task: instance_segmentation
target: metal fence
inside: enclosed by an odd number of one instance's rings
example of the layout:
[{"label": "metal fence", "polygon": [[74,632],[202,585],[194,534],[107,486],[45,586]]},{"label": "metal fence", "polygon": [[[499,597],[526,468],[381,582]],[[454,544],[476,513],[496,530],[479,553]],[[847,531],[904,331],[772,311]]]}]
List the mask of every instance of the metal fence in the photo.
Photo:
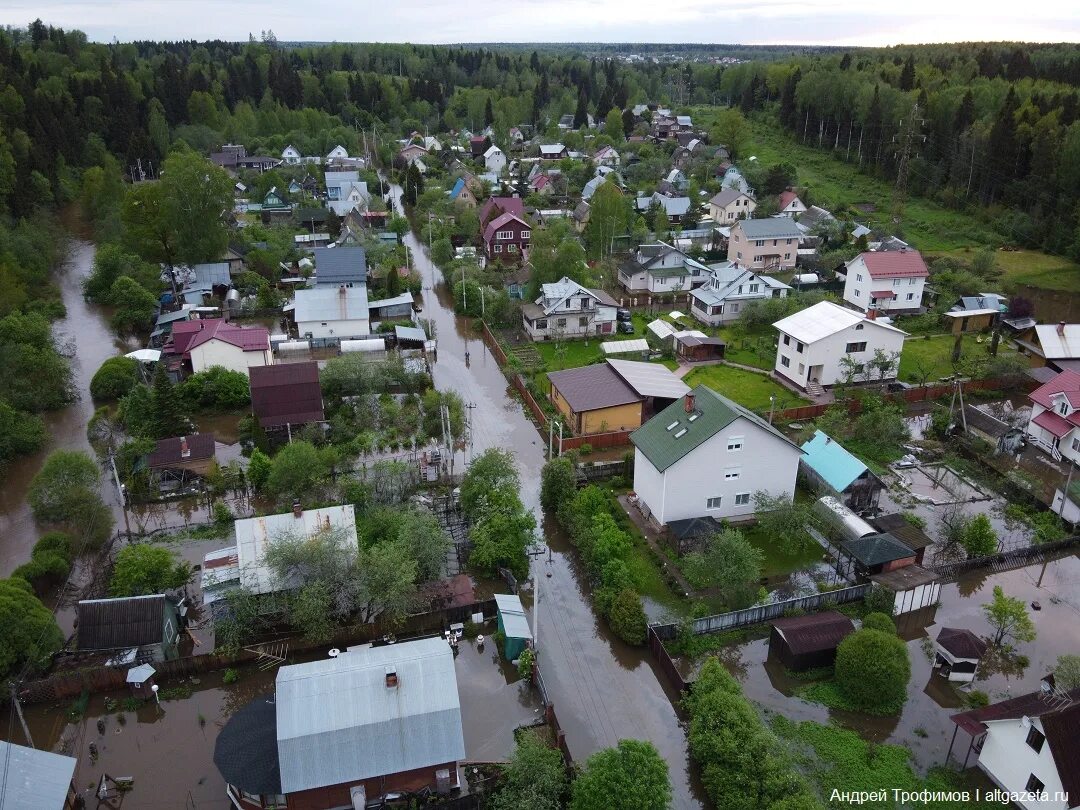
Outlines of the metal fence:
[{"label": "metal fence", "polygon": [[1017,569],[1049,556],[1055,552],[1072,548],[1080,543],[1080,536],[1073,536],[1062,540],[1038,545],[1032,545],[996,554],[945,564],[930,566],[930,570],[937,574],[942,581],[950,581],[969,571],[987,569],[994,573]]},{"label": "metal fence", "polygon": [[[793,599],[695,619],[691,625],[692,633],[696,635],[722,632],[771,620],[796,610],[811,611],[831,606],[862,600],[871,587],[870,583]],[[678,624],[652,625],[659,639],[673,639],[678,631]]]}]

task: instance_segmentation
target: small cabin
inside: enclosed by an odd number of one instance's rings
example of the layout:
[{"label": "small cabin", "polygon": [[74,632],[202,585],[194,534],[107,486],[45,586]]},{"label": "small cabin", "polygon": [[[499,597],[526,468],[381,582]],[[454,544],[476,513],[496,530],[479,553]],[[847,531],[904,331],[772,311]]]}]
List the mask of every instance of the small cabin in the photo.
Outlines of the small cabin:
[{"label": "small cabin", "polygon": [[503,648],[504,657],[509,661],[516,660],[520,655],[532,642],[532,633],[520,599],[517,595],[505,594],[495,594],[498,614],[498,629],[505,637]]},{"label": "small cabin", "polygon": [[138,698],[149,699],[154,696],[154,677],[157,671],[150,664],[146,663],[129,668],[126,675],[126,682],[133,696]]},{"label": "small cabin", "polygon": [[827,611],[822,613],[776,619],[772,624],[769,646],[769,657],[778,659],[787,669],[799,672],[833,665],[840,642],[855,630],[852,620],[837,611]]},{"label": "small cabin", "polygon": [[988,647],[988,643],[970,630],[942,627],[934,643],[935,657],[933,668],[949,681],[971,683],[975,678],[979,664]]}]

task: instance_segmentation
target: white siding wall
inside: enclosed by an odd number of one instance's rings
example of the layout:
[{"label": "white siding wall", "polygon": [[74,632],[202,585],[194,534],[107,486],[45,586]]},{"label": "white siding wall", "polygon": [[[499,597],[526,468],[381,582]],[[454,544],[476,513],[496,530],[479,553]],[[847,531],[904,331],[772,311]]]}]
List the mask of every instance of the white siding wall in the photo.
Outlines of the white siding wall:
[{"label": "white siding wall", "polygon": [[[840,362],[848,343],[867,342],[867,349],[856,356],[860,362],[866,362],[873,358],[876,349],[880,348],[887,353],[903,351],[904,334],[865,321],[863,330],[856,330],[854,325],[842,331],[822,339],[812,344],[805,344],[802,354],[797,351],[796,339],[792,337],[789,345],[784,345],[784,334],[780,334],[776,360],[773,370],[804,388],[812,367],[819,365],[823,367],[817,381],[822,385],[833,385],[844,380],[844,371]],[[785,356],[790,357],[790,366],[784,367],[780,359]]]},{"label": "white siding wall", "polygon": [[[892,290],[896,295],[896,299],[877,301],[876,308],[883,311],[894,310],[910,310],[921,306],[925,283],[925,278],[873,279],[861,256],[853,260],[846,268],[847,276],[843,295],[843,299],[864,312],[869,307],[872,291]],[[907,295],[912,295],[912,300],[908,299]]]},{"label": "white siding wall", "polygon": [[198,372],[204,371],[212,366],[222,366],[228,369],[246,374],[250,366],[259,366],[272,365],[272,356],[269,349],[262,352],[246,352],[238,347],[220,340],[214,339],[192,349],[190,353],[193,371]]},{"label": "white siding wall", "polygon": [[[1044,742],[1041,752],[1037,753],[1026,743],[1028,730],[1017,720],[990,721],[987,725],[988,731],[979,759],[979,766],[996,782],[1008,791],[1023,791],[1030,775],[1034,775],[1043,782],[1051,800],[1046,802],[1019,803],[1022,807],[1037,810],[1066,810],[1068,803],[1063,801],[1053,801],[1054,794],[1063,790],[1062,786],[1049,744]],[[1032,721],[1036,727],[1042,730],[1041,722],[1037,718]]]},{"label": "white siding wall", "polygon": [[[661,523],[697,517],[734,518],[754,515],[753,493],[760,490],[793,498],[801,451],[744,418],[740,418],[662,473],[658,473],[639,450],[635,452],[635,492],[644,500]],[[729,438],[742,437],[742,450],[728,452],[727,447]],[[722,500],[719,509],[707,509],[707,499],[720,496]],[[750,501],[743,505],[736,505],[736,494],[750,493]],[[737,469],[739,478],[728,480],[724,475]]]},{"label": "white siding wall", "polygon": [[[1033,420],[1047,409],[1037,403],[1032,403],[1032,409],[1029,422],[1026,429],[1027,434],[1044,449],[1048,448],[1053,446],[1056,438],[1052,433],[1035,424]],[[1080,436],[1080,431],[1075,430],[1060,439],[1058,448],[1062,456],[1080,464],[1080,451],[1074,450],[1072,445],[1074,437]]]},{"label": "white siding wall", "polygon": [[369,323],[368,319],[355,319],[353,320],[334,320],[323,323],[318,321],[304,322],[297,322],[300,339],[305,339],[309,332],[313,339],[344,339],[364,337],[370,334]]}]

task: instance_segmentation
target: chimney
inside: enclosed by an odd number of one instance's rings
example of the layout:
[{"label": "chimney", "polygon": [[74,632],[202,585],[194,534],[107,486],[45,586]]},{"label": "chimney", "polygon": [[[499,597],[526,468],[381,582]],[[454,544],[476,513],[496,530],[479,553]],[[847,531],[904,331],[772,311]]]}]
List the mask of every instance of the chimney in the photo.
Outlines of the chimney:
[{"label": "chimney", "polygon": [[693,413],[695,409],[695,394],[689,391],[684,398],[684,404],[685,412],[689,414]]},{"label": "chimney", "polygon": [[396,688],[399,682],[397,673],[394,665],[388,665],[385,670],[385,683],[387,688]]},{"label": "chimney", "polygon": [[189,458],[191,453],[186,437],[181,437],[180,442],[180,452],[181,458]]},{"label": "chimney", "polygon": [[869,308],[867,311],[866,316],[868,320],[876,320],[877,314],[877,310],[874,308]]},{"label": "chimney", "polygon": [[298,519],[302,517],[303,511],[300,499],[293,500],[292,509],[294,517]]},{"label": "chimney", "polygon": [[1057,327],[1056,331],[1059,336],[1064,336],[1066,323],[1065,321],[1060,321]]},{"label": "chimney", "polygon": [[339,296],[343,296],[342,297],[346,296],[346,287],[343,283],[339,287]]}]

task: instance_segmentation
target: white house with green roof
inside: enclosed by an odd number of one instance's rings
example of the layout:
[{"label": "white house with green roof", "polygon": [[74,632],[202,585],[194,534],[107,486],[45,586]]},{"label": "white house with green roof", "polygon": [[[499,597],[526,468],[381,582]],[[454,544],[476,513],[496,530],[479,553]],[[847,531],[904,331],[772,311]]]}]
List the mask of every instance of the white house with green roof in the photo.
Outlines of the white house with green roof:
[{"label": "white house with green roof", "polygon": [[621,262],[618,269],[620,284],[629,292],[661,293],[687,291],[704,283],[709,279],[710,268],[694,259],[678,248],[663,242],[639,245],[632,256]]},{"label": "white house with green roof", "polygon": [[701,384],[631,434],[630,439],[635,447],[634,489],[643,510],[662,525],[678,520],[707,517],[731,519],[751,518],[754,514],[753,493],[760,491],[793,500],[802,449],[759,416]]}]

